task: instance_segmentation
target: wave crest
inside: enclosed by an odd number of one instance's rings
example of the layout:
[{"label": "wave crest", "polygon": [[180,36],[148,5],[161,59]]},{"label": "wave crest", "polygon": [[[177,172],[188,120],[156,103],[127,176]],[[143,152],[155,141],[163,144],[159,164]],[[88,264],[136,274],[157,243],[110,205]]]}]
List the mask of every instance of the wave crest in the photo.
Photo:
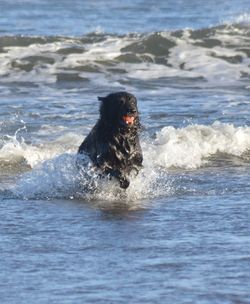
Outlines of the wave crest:
[{"label": "wave crest", "polygon": [[241,156],[250,150],[250,128],[246,126],[244,127],[236,127],[231,124],[224,124],[216,122],[210,126],[200,125],[190,125],[185,128],[176,129],[173,127],[166,127],[157,133],[154,148],[152,152],[154,155],[155,163],[166,168],[175,167],[186,169],[194,169],[205,165],[209,165],[209,157],[221,153],[233,156]]},{"label": "wave crest", "polygon": [[[178,82],[178,78],[195,79],[200,79],[203,85],[216,84],[216,85],[235,82],[248,79],[250,74],[249,67],[250,46],[248,37],[250,32],[249,24],[244,21],[237,24],[226,24],[210,28],[195,30],[190,29],[142,34],[116,35],[111,35],[103,33],[92,33],[82,37],[0,37],[0,43],[2,47],[0,51],[0,61],[1,65],[0,78],[1,83],[19,82],[38,83],[48,83],[77,82],[81,84],[89,81],[99,84],[117,83],[117,85],[130,84],[140,80],[165,79],[174,78],[174,83]],[[240,18],[248,20],[246,16]]]},{"label": "wave crest", "polygon": [[[250,139],[250,127],[244,126],[237,127],[233,125],[216,122],[210,126],[200,125],[190,125],[184,128],[177,129],[170,126],[165,127],[158,132],[155,139],[146,137],[141,141],[144,158],[144,167],[137,177],[132,178],[129,189],[125,192],[120,189],[116,181],[101,177],[98,170],[93,167],[89,159],[85,157],[80,170],[76,163],[77,155],[71,151],[58,149],[57,141],[53,142],[50,153],[42,154],[39,147],[16,142],[18,149],[14,148],[11,154],[18,156],[22,155],[27,163],[31,163],[31,159],[36,159],[36,163],[30,171],[23,174],[12,187],[12,193],[16,196],[29,199],[48,198],[68,198],[81,199],[101,202],[101,207],[105,207],[106,202],[115,202],[121,200],[126,203],[133,202],[143,199],[149,199],[158,196],[170,195],[174,190],[173,186],[175,179],[172,175],[174,171],[179,174],[185,170],[196,169],[218,165],[223,166],[228,165],[228,158],[232,157],[230,165],[234,165],[235,157],[238,165],[238,160],[249,163]],[[71,138],[66,136],[64,140],[70,146]],[[4,154],[0,154],[2,163]],[[19,153],[24,149],[25,153]]]}]

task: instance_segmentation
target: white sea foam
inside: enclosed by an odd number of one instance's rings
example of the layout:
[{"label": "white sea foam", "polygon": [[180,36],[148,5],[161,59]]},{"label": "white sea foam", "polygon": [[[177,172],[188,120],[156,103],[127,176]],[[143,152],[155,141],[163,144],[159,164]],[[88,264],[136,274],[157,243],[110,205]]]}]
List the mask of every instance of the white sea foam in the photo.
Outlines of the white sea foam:
[{"label": "white sea foam", "polygon": [[[218,46],[211,48],[204,47],[196,45],[194,40],[190,36],[189,30],[181,39],[177,39],[177,45],[170,50],[169,63],[178,71],[180,71],[180,65],[183,65],[184,71],[181,72],[184,77],[202,77],[208,81],[208,84],[219,86],[220,85],[225,86],[225,84],[236,83],[240,80],[242,73],[250,74],[249,59],[244,52],[233,49],[225,48],[226,44],[232,44],[239,45],[244,44],[244,38],[240,36],[236,37],[231,35],[226,31],[217,31],[213,38],[224,45],[224,47]],[[242,59],[237,63],[232,63],[224,59],[233,58],[237,56]]]},{"label": "white sea foam", "polygon": [[172,180],[168,178],[166,173],[162,173],[156,168],[145,166],[138,176],[131,178],[131,183],[129,188],[125,191],[120,188],[116,180],[111,180],[107,177],[101,177],[99,171],[93,167],[88,157],[82,157],[80,161],[75,154],[65,153],[52,159],[45,161],[28,173],[23,174],[16,184],[16,185],[10,188],[14,196],[21,197],[27,199],[61,198],[78,199],[82,199],[90,201],[95,201],[100,208],[105,208],[110,207],[110,203],[115,203],[120,201],[132,208],[136,208],[135,202],[142,199],[148,199],[159,196],[170,194],[172,190],[171,186]]},{"label": "white sea foam", "polygon": [[242,24],[249,25],[250,23],[250,14],[248,13],[245,13],[238,15],[231,18],[222,20],[221,24]]},{"label": "white sea foam", "polygon": [[[85,51],[78,54],[75,53],[66,55],[58,54],[57,51],[61,49],[66,49],[71,47],[75,48],[84,46],[76,39],[72,40],[68,38],[60,42],[52,42],[44,44],[35,43],[24,47],[20,46],[4,47],[5,53],[0,53],[0,63],[1,67],[0,76],[3,76],[2,81],[9,82],[36,82],[53,83],[57,81],[56,74],[61,72],[71,74],[75,68],[86,64],[93,63],[101,68],[103,66],[97,62],[100,61],[107,61],[112,60],[121,54],[121,49],[134,40],[132,38],[108,37],[103,41],[94,43],[84,44]],[[37,58],[35,65],[31,70],[26,71],[24,67],[28,64],[27,58],[31,58],[32,57]],[[96,79],[97,73],[81,72],[79,76]],[[40,60],[43,58],[49,59],[55,62],[49,64]],[[105,69],[102,70],[106,73]]]},{"label": "white sea foam", "polygon": [[34,145],[26,143],[23,138],[17,139],[17,135],[11,136],[6,136],[2,143],[2,147],[0,149],[0,161],[2,161],[10,163],[16,159],[25,160],[28,165],[32,168],[47,160],[51,159],[66,152],[68,153],[75,152],[81,141],[82,137],[74,133],[67,133],[52,141]]},{"label": "white sea foam", "polygon": [[[156,139],[142,141],[143,150],[145,161],[149,164],[158,165],[167,169],[171,167],[188,168],[197,168],[206,163],[206,158],[211,155],[218,153],[216,152],[226,153],[230,155],[239,156],[250,150],[250,127],[246,126],[237,127],[231,124],[225,124],[216,122],[209,126],[193,124],[183,128],[175,128],[171,126],[165,127],[156,133]],[[83,138],[82,136],[72,132],[68,132],[60,136],[53,141],[41,143],[36,145],[26,143],[23,139],[19,140],[14,136],[9,136],[2,145],[0,152],[0,159],[8,159],[11,157],[23,157],[30,166],[34,167],[48,160],[52,159],[65,153],[75,153]]]},{"label": "white sea foam", "polygon": [[146,151],[149,154],[148,157],[153,159],[156,165],[159,165],[165,168],[176,167],[185,169],[198,168],[203,165],[205,165],[208,157],[217,153],[225,153],[230,155],[239,156],[250,150],[250,127],[236,127],[231,124],[224,124],[216,122],[210,126],[200,125],[190,125],[185,128],[176,129],[176,128],[170,126],[164,128],[157,133],[156,139],[153,145],[150,149],[150,152]]},{"label": "white sea foam", "polygon": [[[250,75],[250,60],[247,55],[249,48],[248,34],[242,28],[223,26],[225,27],[207,30],[209,33],[199,34],[191,30],[184,30],[180,35],[170,32],[153,33],[145,35],[111,36],[105,35],[99,40],[82,41],[76,38],[62,38],[58,41],[43,43],[34,43],[27,46],[10,46],[2,48],[6,51],[0,54],[0,61],[1,69],[0,74],[2,82],[25,82],[56,83],[62,74],[62,80],[67,73],[67,79],[87,79],[96,84],[119,86],[125,81],[134,80],[152,80],[167,77],[201,78],[207,81],[202,84],[207,86],[212,85],[239,84],[243,75]],[[159,48],[163,40],[165,45],[159,56],[155,49],[159,38]],[[123,58],[131,56],[137,58],[134,62],[129,60],[121,60],[121,54]],[[69,49],[68,53],[59,51]],[[152,45],[152,38],[156,45]],[[209,45],[210,41],[216,45]],[[244,14],[241,19],[247,18]],[[123,73],[114,72],[119,70]]]},{"label": "white sea foam", "polygon": [[[250,127],[245,126],[237,127],[230,124],[224,124],[217,122],[209,126],[201,125],[190,125],[184,128],[177,129],[173,127],[165,127],[157,133],[155,140],[150,139],[142,141],[142,146],[144,157],[144,167],[137,177],[132,178],[130,187],[125,193],[119,190],[118,182],[108,180],[108,178],[100,178],[99,173],[91,164],[88,158],[84,159],[80,171],[77,165],[76,146],[69,148],[69,144],[72,143],[72,135],[62,137],[48,145],[36,147],[22,143],[15,143],[15,146],[8,145],[6,149],[14,155],[18,156],[22,155],[33,168],[30,172],[24,174],[13,188],[13,194],[28,198],[51,197],[64,197],[81,198],[93,200],[110,201],[114,202],[121,198],[126,201],[135,201],[139,199],[152,197],[170,194],[172,190],[172,181],[169,175],[169,169],[173,167],[178,168],[182,170],[198,168],[207,164],[207,158],[219,152],[237,156],[241,156],[250,150]],[[0,154],[1,158],[6,156],[1,149]],[[64,141],[64,145],[60,144]]]}]

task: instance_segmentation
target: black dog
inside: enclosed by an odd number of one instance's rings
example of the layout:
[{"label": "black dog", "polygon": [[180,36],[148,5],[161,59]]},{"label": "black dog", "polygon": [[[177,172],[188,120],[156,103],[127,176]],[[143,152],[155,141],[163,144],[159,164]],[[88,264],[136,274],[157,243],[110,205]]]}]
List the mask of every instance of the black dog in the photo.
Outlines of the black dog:
[{"label": "black dog", "polygon": [[137,106],[137,101],[134,95],[124,92],[118,92],[116,93],[112,93],[105,97],[97,97],[101,101],[100,110],[100,117],[96,124],[79,148],[78,153],[86,153],[95,165],[102,170],[102,172],[110,176],[117,178],[120,183],[120,187],[126,189],[130,184],[128,176],[133,172],[137,174],[142,166],[143,157],[139,141],[138,133],[140,129],[140,124]]}]

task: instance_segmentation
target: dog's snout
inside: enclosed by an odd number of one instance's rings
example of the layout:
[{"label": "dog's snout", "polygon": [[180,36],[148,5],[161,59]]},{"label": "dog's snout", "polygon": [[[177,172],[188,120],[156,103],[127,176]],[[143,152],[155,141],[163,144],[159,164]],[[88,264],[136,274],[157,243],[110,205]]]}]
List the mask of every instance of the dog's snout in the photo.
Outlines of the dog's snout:
[{"label": "dog's snout", "polygon": [[123,115],[128,116],[135,116],[136,112],[137,111],[133,111],[135,110],[124,108],[126,109],[123,109],[122,113],[121,111],[121,116],[125,116]]},{"label": "dog's snout", "polygon": [[136,108],[129,106],[127,107],[125,107],[124,112],[124,114],[131,115],[135,115],[137,112]]},{"label": "dog's snout", "polygon": [[136,114],[136,110],[134,109],[129,109],[127,112],[127,114],[132,115]]}]

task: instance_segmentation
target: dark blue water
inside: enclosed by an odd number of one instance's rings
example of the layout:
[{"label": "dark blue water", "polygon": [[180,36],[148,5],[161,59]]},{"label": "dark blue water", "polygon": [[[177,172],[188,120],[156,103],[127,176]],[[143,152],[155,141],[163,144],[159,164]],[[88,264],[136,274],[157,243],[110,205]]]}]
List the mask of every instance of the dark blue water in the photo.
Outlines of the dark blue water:
[{"label": "dark blue water", "polygon": [[[0,303],[205,303],[250,303],[249,283],[250,279],[250,200],[250,118],[249,80],[250,76],[250,1],[200,1],[196,0],[156,1],[55,1],[39,0],[13,1],[1,0],[0,5],[0,251]],[[119,90],[126,90],[136,95],[143,128],[140,138],[144,157],[144,168],[136,178],[132,178],[130,188],[123,193],[114,182],[99,178],[87,159],[85,168],[80,173],[76,165],[76,150],[98,118],[99,103],[97,97]]]},{"label": "dark blue water", "polygon": [[229,0],[225,2],[221,1],[211,0],[207,1],[199,0],[185,1],[187,0],[177,0],[159,1],[143,0],[127,1],[123,3],[115,0],[108,1],[74,0],[73,1],[63,0],[59,1],[55,0],[36,0],[14,1],[2,0],[0,4],[0,32],[4,35],[9,34],[20,35],[64,35],[71,36],[80,35],[98,30],[110,33],[123,33],[146,32],[159,31],[172,29],[195,28],[204,28],[222,23],[226,21],[233,21],[239,17],[244,19],[244,14],[249,14],[249,1],[245,0]]}]

